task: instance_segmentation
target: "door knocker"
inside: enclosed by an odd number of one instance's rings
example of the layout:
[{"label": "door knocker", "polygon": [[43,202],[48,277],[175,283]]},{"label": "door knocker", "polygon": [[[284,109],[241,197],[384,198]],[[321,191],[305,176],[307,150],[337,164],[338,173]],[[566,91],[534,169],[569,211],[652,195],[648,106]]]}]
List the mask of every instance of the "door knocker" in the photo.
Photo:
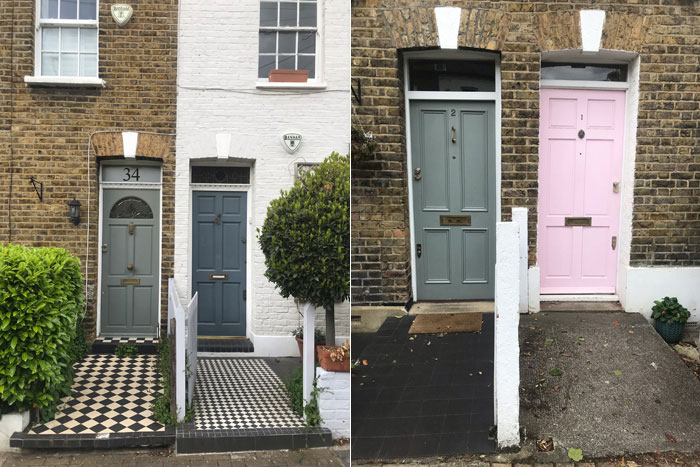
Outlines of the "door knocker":
[{"label": "door knocker", "polygon": [[214,223],[217,225],[221,224],[221,215],[219,212],[215,218]]}]

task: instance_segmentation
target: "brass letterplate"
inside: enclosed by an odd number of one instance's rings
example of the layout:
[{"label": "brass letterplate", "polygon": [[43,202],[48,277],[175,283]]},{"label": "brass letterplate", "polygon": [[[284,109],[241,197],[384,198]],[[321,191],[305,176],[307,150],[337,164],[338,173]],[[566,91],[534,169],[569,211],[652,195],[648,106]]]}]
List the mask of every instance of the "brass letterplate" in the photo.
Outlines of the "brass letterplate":
[{"label": "brass letterplate", "polygon": [[125,279],[121,279],[120,281],[121,285],[140,285],[140,279],[138,278],[127,278]]},{"label": "brass letterplate", "polygon": [[591,226],[591,217],[565,217],[565,226]]},{"label": "brass letterplate", "polygon": [[213,274],[213,273],[209,275],[210,279],[211,280],[228,280],[228,274]]},{"label": "brass letterplate", "polygon": [[440,226],[471,226],[471,215],[440,215]]}]

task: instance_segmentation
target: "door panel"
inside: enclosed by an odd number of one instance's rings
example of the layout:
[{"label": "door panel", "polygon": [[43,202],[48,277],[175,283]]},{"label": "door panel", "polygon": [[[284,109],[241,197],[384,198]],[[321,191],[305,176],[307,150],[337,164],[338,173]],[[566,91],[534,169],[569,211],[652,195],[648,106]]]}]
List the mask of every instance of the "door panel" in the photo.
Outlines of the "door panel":
[{"label": "door panel", "polygon": [[234,192],[193,192],[193,294],[199,291],[199,309],[198,334],[204,336],[246,336],[245,300],[246,268],[246,193]]},{"label": "door panel", "polygon": [[[620,197],[612,184],[620,182],[624,128],[624,91],[543,89],[541,94],[540,150],[538,220],[538,262],[541,266],[541,293],[611,293],[615,291],[617,252],[613,247],[613,238],[618,236]],[[590,226],[565,226],[567,216],[590,218]]]},{"label": "door panel", "polygon": [[493,275],[495,260],[495,152],[494,103],[468,102],[413,101],[411,105],[411,154],[414,171],[412,175],[416,252],[417,300],[432,300],[493,299]]},{"label": "door panel", "polygon": [[160,210],[160,198],[158,190],[142,190],[104,189],[103,194],[103,231],[100,332],[104,336],[155,336],[157,332],[159,284],[158,262],[159,258]]}]

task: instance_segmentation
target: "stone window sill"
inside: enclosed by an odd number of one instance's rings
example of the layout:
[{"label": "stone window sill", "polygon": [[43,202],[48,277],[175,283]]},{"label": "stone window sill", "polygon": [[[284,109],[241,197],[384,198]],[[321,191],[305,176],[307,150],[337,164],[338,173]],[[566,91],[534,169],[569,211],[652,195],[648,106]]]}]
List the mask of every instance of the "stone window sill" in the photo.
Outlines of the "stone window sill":
[{"label": "stone window sill", "polygon": [[47,76],[25,76],[24,79],[25,84],[32,86],[43,86],[66,87],[105,87],[106,84],[104,80],[96,77],[69,77]]},{"label": "stone window sill", "polygon": [[291,90],[295,89],[302,90],[312,90],[327,89],[327,83],[323,82],[316,82],[312,81],[300,83],[301,82],[270,82],[266,80],[256,82],[256,88],[261,89],[268,89],[272,90],[279,89]]}]

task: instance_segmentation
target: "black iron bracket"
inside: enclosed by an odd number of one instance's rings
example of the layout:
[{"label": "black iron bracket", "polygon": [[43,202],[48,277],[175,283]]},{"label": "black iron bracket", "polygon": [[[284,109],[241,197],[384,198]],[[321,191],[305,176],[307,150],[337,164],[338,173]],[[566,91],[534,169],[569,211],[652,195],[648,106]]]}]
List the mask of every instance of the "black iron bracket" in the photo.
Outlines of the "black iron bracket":
[{"label": "black iron bracket", "polygon": [[359,78],[353,78],[352,81],[356,82],[356,87],[351,86],[352,93],[358,105],[362,105],[362,92],[361,79]]},{"label": "black iron bracket", "polygon": [[38,197],[41,203],[42,201],[43,203],[43,183],[39,181],[33,176],[30,178],[30,182],[33,186]]}]

